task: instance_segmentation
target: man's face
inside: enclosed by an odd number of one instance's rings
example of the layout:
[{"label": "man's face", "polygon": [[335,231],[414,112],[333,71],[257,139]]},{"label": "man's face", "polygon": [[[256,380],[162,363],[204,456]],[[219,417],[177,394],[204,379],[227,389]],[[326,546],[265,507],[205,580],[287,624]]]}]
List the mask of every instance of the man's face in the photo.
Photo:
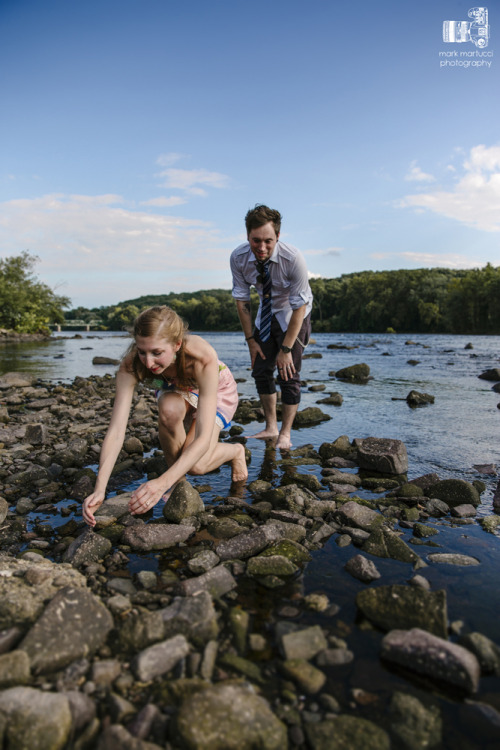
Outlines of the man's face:
[{"label": "man's face", "polygon": [[251,230],[248,234],[248,240],[252,251],[257,261],[262,262],[266,261],[271,257],[279,237],[279,233],[277,234],[272,223],[268,221],[268,223],[260,227]]}]

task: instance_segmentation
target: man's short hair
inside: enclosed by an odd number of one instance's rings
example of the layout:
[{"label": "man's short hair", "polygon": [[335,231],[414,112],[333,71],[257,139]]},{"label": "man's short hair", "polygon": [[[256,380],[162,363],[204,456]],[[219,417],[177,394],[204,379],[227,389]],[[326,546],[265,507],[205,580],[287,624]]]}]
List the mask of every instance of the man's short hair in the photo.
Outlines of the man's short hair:
[{"label": "man's short hair", "polygon": [[254,208],[249,210],[245,217],[246,230],[248,235],[253,229],[256,229],[270,222],[273,224],[277,236],[280,232],[282,215],[278,211],[270,208],[262,204],[256,204]]}]

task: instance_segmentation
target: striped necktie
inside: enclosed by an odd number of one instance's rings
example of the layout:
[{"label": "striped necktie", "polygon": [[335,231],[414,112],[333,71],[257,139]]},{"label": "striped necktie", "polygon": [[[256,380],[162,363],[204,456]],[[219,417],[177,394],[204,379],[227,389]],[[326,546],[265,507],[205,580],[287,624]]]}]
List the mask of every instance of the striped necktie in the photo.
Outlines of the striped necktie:
[{"label": "striped necktie", "polygon": [[259,336],[259,338],[264,342],[268,340],[270,335],[272,312],[272,300],[271,295],[272,283],[269,268],[269,261],[256,264],[261,278],[259,279],[263,284]]}]

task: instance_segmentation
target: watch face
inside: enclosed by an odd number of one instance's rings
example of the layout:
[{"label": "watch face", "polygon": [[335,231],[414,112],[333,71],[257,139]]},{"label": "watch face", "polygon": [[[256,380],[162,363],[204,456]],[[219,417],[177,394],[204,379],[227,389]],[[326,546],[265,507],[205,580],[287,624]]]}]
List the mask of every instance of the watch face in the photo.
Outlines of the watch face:
[{"label": "watch face", "polygon": [[281,349],[284,353],[289,353],[291,352],[291,348],[284,345],[283,346],[282,344]]}]

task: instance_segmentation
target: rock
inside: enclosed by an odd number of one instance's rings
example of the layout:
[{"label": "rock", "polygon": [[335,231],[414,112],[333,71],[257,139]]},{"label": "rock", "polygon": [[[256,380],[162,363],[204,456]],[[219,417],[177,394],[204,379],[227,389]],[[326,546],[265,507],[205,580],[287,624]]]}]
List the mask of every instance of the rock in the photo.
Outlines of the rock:
[{"label": "rock", "polygon": [[72,717],[72,722],[73,728],[76,732],[80,732],[83,728],[95,719],[96,713],[96,707],[93,700],[82,692],[75,690],[71,690],[64,693],[68,701]]},{"label": "rock", "polygon": [[36,560],[26,559],[15,559],[7,557],[0,557],[0,631],[16,625],[26,626],[36,621],[43,611],[45,604],[52,599],[59,589],[69,586],[86,587],[86,578],[68,564],[56,564],[44,559],[37,555]]},{"label": "rock", "polygon": [[386,660],[404,667],[410,670],[460,689],[468,693],[473,693],[477,691],[480,674],[480,666],[475,656],[464,648],[418,628],[414,628],[410,630],[393,630],[383,638],[381,656]]},{"label": "rock", "polygon": [[440,500],[436,499],[430,499],[425,505],[426,512],[431,516],[436,517],[440,517],[448,515],[450,509],[448,505],[444,502]]},{"label": "rock", "polygon": [[464,480],[458,479],[447,479],[434,484],[428,491],[429,497],[438,499],[446,503],[448,506],[453,507],[464,504],[470,504],[476,507],[480,504],[480,499],[479,494],[473,485]]},{"label": "rock", "polygon": [[11,388],[25,388],[32,387],[36,382],[37,377],[29,373],[15,372],[8,372],[0,376],[0,390],[7,390]]},{"label": "rock", "polygon": [[321,422],[331,420],[331,416],[323,412],[317,407],[307,407],[304,409],[297,412],[292,426],[296,429],[302,427],[315,425]]},{"label": "rock", "polygon": [[482,634],[477,632],[473,632],[460,638],[459,643],[474,654],[478,660],[483,674],[491,674],[500,675],[500,648],[491,640]]},{"label": "rock", "polygon": [[221,560],[238,559],[245,559],[257,554],[272,543],[282,538],[284,532],[276,525],[265,525],[240,534],[232,539],[223,541],[217,546],[217,554]]},{"label": "rock", "polygon": [[318,667],[335,666],[341,666],[352,662],[354,658],[353,652],[345,648],[335,648],[331,649],[327,649],[319,654],[316,659],[316,663]]},{"label": "rock", "polygon": [[406,400],[409,406],[414,407],[422,406],[428,404],[433,404],[435,401],[435,397],[432,395],[414,390],[412,390],[407,394]]},{"label": "rock", "polygon": [[28,654],[33,672],[37,674],[58,671],[74,661],[95,652],[104,642],[113,625],[113,617],[99,599],[85,589],[66,587],[57,593],[45,609],[44,613],[30,630],[18,647]]},{"label": "rock", "polygon": [[174,488],[169,498],[163,508],[163,516],[169,521],[173,523],[180,523],[184,518],[197,515],[204,512],[204,504],[198,491],[187,481],[183,480],[178,483]]},{"label": "rock", "polygon": [[434,528],[421,523],[414,523],[413,528],[413,534],[416,538],[421,539],[428,538],[437,534],[438,534],[438,530]]},{"label": "rock", "polygon": [[228,569],[224,565],[220,565],[195,578],[184,580],[176,585],[176,592],[184,596],[195,596],[204,591],[208,592],[213,598],[220,598],[237,586],[236,581]]},{"label": "rock", "polygon": [[164,624],[165,637],[168,638],[178,634],[183,634],[198,647],[205,645],[208,641],[213,640],[217,637],[219,631],[216,614],[210,594],[206,591],[202,591],[197,595],[184,598],[177,596],[169,606],[159,611]]},{"label": "rock", "polygon": [[220,561],[220,557],[210,550],[206,549],[207,550],[202,550],[196,553],[187,563],[188,567],[193,574],[198,575],[206,572],[216,566]]},{"label": "rock", "polygon": [[395,533],[383,528],[379,528],[372,532],[367,540],[363,543],[362,548],[364,552],[383,558],[390,558],[411,563],[416,567],[420,567],[424,564],[420,557],[401,539]]},{"label": "rock", "polygon": [[336,371],[336,379],[345,380],[353,382],[365,382],[368,380],[370,373],[370,369],[368,365],[364,363],[360,363],[349,366]]},{"label": "rock", "polygon": [[15,650],[6,654],[0,655],[0,690],[18,685],[26,685],[30,680],[30,663],[27,654],[21,650]]},{"label": "rock", "polygon": [[354,501],[349,501],[344,503],[334,515],[335,521],[343,526],[352,526],[360,528],[366,531],[370,531],[382,521],[380,514]]},{"label": "rock", "polygon": [[444,590],[433,592],[428,592],[418,587],[395,584],[390,586],[380,586],[376,588],[365,589],[356,595],[356,604],[361,611],[370,621],[383,630],[408,630],[412,628],[417,628],[428,631],[443,638],[447,636],[447,615],[446,594]]},{"label": "rock", "polygon": [[104,660],[94,662],[91,669],[90,676],[91,681],[98,686],[110,686],[121,673],[121,665],[119,661],[115,659],[102,659]]},{"label": "rock", "polygon": [[307,739],[312,750],[390,750],[390,739],[386,732],[371,721],[355,716],[341,715],[335,718],[315,723],[306,724]]},{"label": "rock", "polygon": [[144,447],[142,442],[136,437],[131,436],[131,437],[126,438],[123,445],[123,449],[126,453],[131,454],[140,454],[142,455],[144,451]]},{"label": "rock", "polygon": [[347,435],[342,435],[336,439],[333,443],[322,443],[319,449],[319,453],[322,460],[329,466],[329,460],[335,458],[342,458],[344,459],[352,457],[353,449]]},{"label": "rock", "polygon": [[285,750],[288,746],[286,726],[276,718],[265,699],[257,695],[249,685],[218,683],[188,697],[181,706],[177,719],[177,729],[181,746],[188,747],[192,750],[263,750]]},{"label": "rock", "polygon": [[343,403],[343,397],[339,392],[335,392],[326,397],[318,400],[317,403],[320,404],[324,404],[337,406],[341,406]]},{"label": "rock", "polygon": [[118,365],[120,364],[120,360],[115,359],[103,356],[95,356],[92,360],[92,364],[95,365]]},{"label": "rock", "polygon": [[408,469],[408,459],[406,447],[402,441],[391,439],[369,437],[362,440],[358,441],[358,461],[361,468],[369,470],[374,470],[380,473],[391,474],[397,475],[406,473]]},{"label": "rock", "polygon": [[38,423],[34,424],[27,424],[26,427],[25,438],[25,442],[29,443],[32,445],[41,445],[45,444],[48,440],[49,433],[48,432],[48,428],[45,424]]},{"label": "rock", "polygon": [[344,567],[346,571],[355,578],[363,582],[368,583],[381,577],[381,576],[374,563],[362,555],[356,555],[347,562]]},{"label": "rock", "polygon": [[121,649],[128,653],[135,652],[146,648],[154,643],[165,639],[165,625],[161,611],[136,610],[129,613],[127,617],[120,623],[119,636],[119,645]]},{"label": "rock", "polygon": [[81,567],[88,563],[98,561],[105,557],[110,553],[112,546],[111,541],[96,533],[88,527],[82,534],[73,541],[67,549],[64,555],[64,561],[72,564],[76,567]]},{"label": "rock", "polygon": [[480,564],[480,561],[476,558],[469,556],[456,553],[430,553],[427,558],[432,562],[448,564],[460,566],[460,565],[467,566],[475,566]]},{"label": "rock", "polygon": [[462,518],[468,518],[475,517],[477,514],[476,508],[471,504],[463,504],[451,508],[451,515],[455,517]]},{"label": "rock", "polygon": [[0,693],[0,721],[3,716],[5,724],[4,746],[17,750],[63,750],[70,736],[72,721],[72,717],[68,700],[63,694],[47,692],[28,687],[14,687]]},{"label": "rock", "polygon": [[309,695],[317,694],[326,682],[326,675],[307,661],[299,658],[285,660],[280,666],[285,675],[294,680],[302,691]]},{"label": "rock", "polygon": [[95,512],[96,524],[95,530],[110,525],[128,513],[128,509],[131,493],[124,493],[107,499],[99,509]]},{"label": "rock", "polygon": [[479,519],[479,523],[485,532],[495,534],[500,524],[500,517],[497,515],[493,515],[491,516],[483,517]]},{"label": "rock", "polygon": [[281,648],[287,660],[294,659],[308,660],[327,648],[328,644],[321,628],[318,624],[310,627],[285,634],[281,637]]},{"label": "rock", "polygon": [[136,678],[142,682],[148,682],[152,680],[156,677],[167,673],[183,658],[189,653],[189,645],[186,639],[183,635],[177,635],[172,638],[156,644],[139,653],[134,659],[131,666]]},{"label": "rock", "polygon": [[397,691],[392,696],[389,711],[391,732],[397,739],[405,750],[423,750],[430,747],[435,747],[441,742],[442,724],[440,712],[437,706],[426,707],[414,696]]},{"label": "rock", "polygon": [[1,526],[4,522],[7,516],[9,508],[7,501],[2,497],[0,497],[0,524]]},{"label": "rock", "polygon": [[483,379],[489,381],[500,381],[500,368],[491,368],[478,375],[478,378]]},{"label": "rock", "polygon": [[491,705],[467,699],[460,709],[460,716],[461,722],[470,730],[474,737],[480,738],[484,746],[493,748],[498,746],[500,742],[500,713]]},{"label": "rock", "polygon": [[250,558],[247,563],[246,571],[249,576],[264,576],[268,575],[283,576],[289,576],[297,572],[298,568],[292,561],[281,555],[276,555],[268,556],[264,555]]},{"label": "rock", "polygon": [[159,550],[168,548],[185,541],[195,532],[195,527],[190,525],[164,524],[138,524],[126,528],[122,536],[123,543],[127,544],[135,549],[144,551]]},{"label": "rock", "polygon": [[99,738],[96,750],[161,750],[161,746],[144,740],[137,739],[127,731],[124,727],[119,724],[112,724],[105,727]]}]

